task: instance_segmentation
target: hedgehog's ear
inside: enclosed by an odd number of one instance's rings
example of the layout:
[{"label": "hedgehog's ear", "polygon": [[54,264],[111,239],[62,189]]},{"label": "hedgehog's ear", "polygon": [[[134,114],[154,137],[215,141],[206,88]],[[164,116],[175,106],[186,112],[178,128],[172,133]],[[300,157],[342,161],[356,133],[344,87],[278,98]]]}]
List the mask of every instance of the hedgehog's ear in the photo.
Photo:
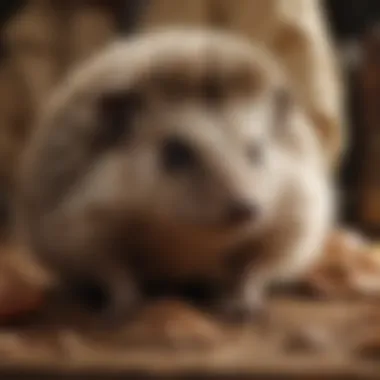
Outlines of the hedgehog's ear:
[{"label": "hedgehog's ear", "polygon": [[120,91],[116,92],[102,94],[97,103],[98,119],[98,126],[99,136],[102,141],[102,145],[110,145],[115,144],[124,137],[128,137],[131,132],[131,127],[134,116],[141,110],[142,104],[142,99],[139,93],[132,91]]}]

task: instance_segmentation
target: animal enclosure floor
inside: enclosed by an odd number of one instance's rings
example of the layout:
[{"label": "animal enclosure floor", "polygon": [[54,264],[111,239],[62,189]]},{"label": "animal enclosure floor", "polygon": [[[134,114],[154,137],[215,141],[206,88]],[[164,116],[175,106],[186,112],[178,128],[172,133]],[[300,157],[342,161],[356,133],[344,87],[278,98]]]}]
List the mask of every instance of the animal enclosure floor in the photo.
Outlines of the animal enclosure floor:
[{"label": "animal enclosure floor", "polygon": [[0,379],[7,379],[15,375],[38,374],[39,379],[54,379],[63,375],[80,379],[111,379],[130,374],[132,378],[156,377],[165,378],[193,377],[200,378],[265,378],[265,374],[271,378],[348,378],[380,378],[380,306],[373,302],[355,301],[336,302],[301,300],[281,297],[270,301],[268,315],[253,324],[239,326],[222,324],[209,316],[176,301],[167,301],[150,306],[134,321],[121,328],[100,328],[99,322],[62,302],[55,301],[35,315],[12,326],[2,327],[0,331]]}]

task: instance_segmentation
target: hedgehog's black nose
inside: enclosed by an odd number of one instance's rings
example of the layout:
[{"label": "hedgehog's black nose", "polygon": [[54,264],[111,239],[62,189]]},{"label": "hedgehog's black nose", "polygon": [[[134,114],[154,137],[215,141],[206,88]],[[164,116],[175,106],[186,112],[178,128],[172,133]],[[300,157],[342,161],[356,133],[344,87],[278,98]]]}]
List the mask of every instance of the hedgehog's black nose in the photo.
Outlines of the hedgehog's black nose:
[{"label": "hedgehog's black nose", "polygon": [[229,207],[227,214],[227,224],[242,224],[254,220],[258,216],[259,212],[258,207],[249,203],[241,201],[234,201]]}]

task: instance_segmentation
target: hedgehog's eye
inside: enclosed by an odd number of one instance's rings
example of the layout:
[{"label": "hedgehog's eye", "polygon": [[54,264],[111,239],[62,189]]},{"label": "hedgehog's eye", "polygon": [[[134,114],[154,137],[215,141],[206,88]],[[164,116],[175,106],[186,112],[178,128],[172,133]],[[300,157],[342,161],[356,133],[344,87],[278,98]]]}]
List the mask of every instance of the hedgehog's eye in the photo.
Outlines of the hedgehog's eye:
[{"label": "hedgehog's eye", "polygon": [[223,91],[220,81],[218,78],[212,77],[205,77],[201,87],[202,95],[206,100],[207,101],[212,104],[215,104],[220,101],[223,95],[222,91]]},{"label": "hedgehog's eye", "polygon": [[122,138],[127,136],[130,131],[131,123],[133,117],[139,109],[141,101],[140,97],[136,94],[130,93],[115,93],[103,96],[99,103],[100,118],[99,139],[103,146],[111,146],[118,143]]},{"label": "hedgehog's eye", "polygon": [[165,141],[162,152],[162,160],[164,167],[167,171],[174,172],[188,169],[194,167],[196,164],[196,157],[195,153],[192,148],[182,141],[176,138],[172,138]]},{"label": "hedgehog's eye", "polygon": [[263,145],[259,143],[255,143],[257,144],[252,144],[248,149],[248,156],[250,161],[254,164],[259,164],[263,163],[264,157],[264,152]]}]

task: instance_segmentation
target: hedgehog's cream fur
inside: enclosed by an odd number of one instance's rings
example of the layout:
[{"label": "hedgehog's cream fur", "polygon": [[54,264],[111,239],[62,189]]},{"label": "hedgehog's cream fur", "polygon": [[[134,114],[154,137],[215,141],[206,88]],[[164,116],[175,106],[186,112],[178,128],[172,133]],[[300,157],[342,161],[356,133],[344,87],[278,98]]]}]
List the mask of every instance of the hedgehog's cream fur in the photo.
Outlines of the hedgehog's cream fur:
[{"label": "hedgehog's cream fur", "polygon": [[[291,89],[272,59],[262,48],[252,46],[242,38],[219,32],[188,30],[170,30],[136,36],[126,41],[118,41],[74,71],[53,95],[25,158],[21,173],[19,218],[32,249],[65,279],[80,276],[93,276],[109,286],[116,309],[132,307],[141,281],[152,278],[188,280],[201,277],[229,285],[234,304],[252,310],[257,291],[266,283],[295,277],[317,257],[332,221],[333,212],[331,182],[321,148],[307,118],[296,101],[280,113],[275,100],[277,91]],[[96,129],[107,133],[107,125],[99,125],[98,100],[117,91],[136,93],[145,101],[126,123],[131,124],[132,134],[128,143],[122,141],[100,153],[87,147]],[[163,172],[160,155],[164,142],[175,135],[193,147],[202,170],[176,176]],[[259,206],[260,216],[251,222],[234,226],[223,226],[224,212],[235,199]],[[225,90],[220,101],[193,95],[198,84],[210,77]],[[244,250],[247,258],[237,272],[232,273],[228,263],[231,255],[239,255]],[[263,162],[251,163],[247,151],[255,144],[264,149]],[[167,81],[175,77],[182,85],[173,98],[166,96]]]}]

